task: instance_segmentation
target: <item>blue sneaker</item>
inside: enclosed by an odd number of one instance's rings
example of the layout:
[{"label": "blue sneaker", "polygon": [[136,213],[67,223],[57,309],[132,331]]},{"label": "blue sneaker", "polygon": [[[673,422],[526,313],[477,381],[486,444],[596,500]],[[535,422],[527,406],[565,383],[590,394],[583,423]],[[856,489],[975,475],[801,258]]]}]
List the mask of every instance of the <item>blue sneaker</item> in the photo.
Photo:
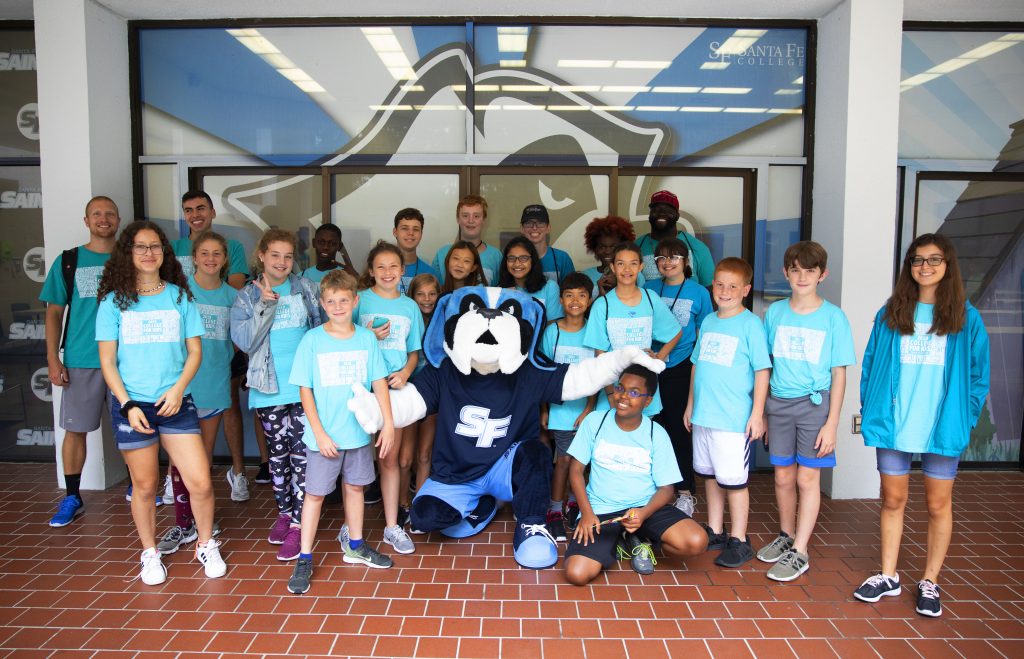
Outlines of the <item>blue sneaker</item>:
[{"label": "blue sneaker", "polygon": [[524,567],[532,569],[542,569],[554,566],[558,558],[557,546],[556,542],[547,529],[544,518],[540,517],[532,520],[523,520],[516,525],[513,541],[514,557],[517,563]]},{"label": "blue sneaker", "polygon": [[460,522],[452,526],[440,530],[443,535],[453,538],[464,538],[472,536],[482,531],[494,517],[497,511],[497,501],[492,495],[485,495],[480,498],[476,507]]},{"label": "blue sneaker", "polygon": [[80,514],[84,512],[84,505],[81,499],[75,495],[65,496],[59,505],[58,511],[50,520],[49,525],[56,528],[65,526],[69,524]]},{"label": "blue sneaker", "polygon": [[[130,484],[127,488],[125,499],[129,504],[132,500],[132,496],[133,486]],[[164,505],[162,494],[158,492],[155,496],[155,506],[159,507]]]}]

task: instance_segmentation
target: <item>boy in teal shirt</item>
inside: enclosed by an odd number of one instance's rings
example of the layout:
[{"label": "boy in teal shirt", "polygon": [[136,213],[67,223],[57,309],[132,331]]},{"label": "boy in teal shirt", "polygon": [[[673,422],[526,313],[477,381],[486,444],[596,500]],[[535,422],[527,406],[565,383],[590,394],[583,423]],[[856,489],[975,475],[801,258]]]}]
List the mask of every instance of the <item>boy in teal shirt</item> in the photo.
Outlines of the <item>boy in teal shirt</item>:
[{"label": "boy in teal shirt", "polygon": [[394,431],[387,380],[388,373],[375,335],[370,330],[353,324],[353,313],[359,301],[354,277],[335,269],[321,280],[321,304],[329,317],[327,323],[307,332],[296,350],[289,381],[298,387],[305,416],[303,440],[307,449],[305,498],[302,515],[300,553],[287,588],[290,592],[300,594],[308,591],[313,568],[312,551],[324,498],[334,490],[339,474],[344,479],[344,503],[348,540],[342,542],[343,561],[375,568],[390,568],[393,562],[363,541],[363,487],[374,481],[373,452],[369,437],[346,406],[355,386],[372,387],[383,414],[384,424],[377,441],[382,456],[393,450]]}]

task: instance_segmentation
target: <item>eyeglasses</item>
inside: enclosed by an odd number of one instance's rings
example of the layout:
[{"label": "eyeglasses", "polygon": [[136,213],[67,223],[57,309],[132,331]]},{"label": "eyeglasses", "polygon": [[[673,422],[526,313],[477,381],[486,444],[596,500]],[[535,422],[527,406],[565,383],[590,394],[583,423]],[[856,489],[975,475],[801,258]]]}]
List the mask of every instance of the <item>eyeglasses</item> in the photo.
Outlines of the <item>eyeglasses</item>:
[{"label": "eyeglasses", "polygon": [[529,221],[522,224],[522,228],[530,230],[534,230],[542,228],[547,224],[537,221]]},{"label": "eyeglasses", "polygon": [[944,257],[938,256],[923,257],[917,256],[909,258],[909,262],[912,267],[921,267],[926,263],[930,266],[937,267],[947,260]]},{"label": "eyeglasses", "polygon": [[621,394],[625,393],[629,398],[634,399],[642,397],[653,397],[654,394],[646,393],[642,393],[635,389],[626,390],[621,384],[617,383],[613,387],[613,391],[617,394]]},{"label": "eyeglasses", "polygon": [[509,254],[511,255],[506,256],[506,262],[510,264],[519,263],[523,264],[531,262],[531,256],[527,254],[528,255],[518,255],[518,256]]},{"label": "eyeglasses", "polygon": [[133,254],[141,256],[150,253],[159,253],[163,251],[163,245],[159,243],[149,245],[135,244],[132,245],[132,250]]},{"label": "eyeglasses", "polygon": [[685,261],[686,257],[679,255],[661,255],[653,257],[656,264],[660,264],[664,262],[675,263],[679,263]]}]

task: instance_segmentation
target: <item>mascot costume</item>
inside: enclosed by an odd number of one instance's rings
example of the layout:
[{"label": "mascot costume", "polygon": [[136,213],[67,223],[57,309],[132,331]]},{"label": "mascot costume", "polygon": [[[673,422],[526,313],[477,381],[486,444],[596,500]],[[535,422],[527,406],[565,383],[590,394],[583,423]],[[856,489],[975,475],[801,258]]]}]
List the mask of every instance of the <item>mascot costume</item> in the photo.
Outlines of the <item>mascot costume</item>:
[{"label": "mascot costume", "polygon": [[[429,365],[402,388],[390,392],[395,427],[404,427],[430,414],[438,414],[431,473],[410,506],[412,528],[462,539],[480,532],[494,517],[500,501],[511,501],[516,520],[513,542],[515,560],[524,567],[538,569],[553,566],[557,560],[557,545],[545,527],[552,474],[552,453],[539,438],[540,403],[556,403],[588,396],[613,383],[624,368],[635,362],[659,373],[665,365],[634,347],[609,352],[573,365],[554,364],[535,354],[544,326],[544,308],[526,293],[491,287],[464,287],[442,298],[427,329],[423,349]],[[382,426],[382,417],[375,397],[357,384],[355,396],[347,403],[364,429],[372,433]]]}]

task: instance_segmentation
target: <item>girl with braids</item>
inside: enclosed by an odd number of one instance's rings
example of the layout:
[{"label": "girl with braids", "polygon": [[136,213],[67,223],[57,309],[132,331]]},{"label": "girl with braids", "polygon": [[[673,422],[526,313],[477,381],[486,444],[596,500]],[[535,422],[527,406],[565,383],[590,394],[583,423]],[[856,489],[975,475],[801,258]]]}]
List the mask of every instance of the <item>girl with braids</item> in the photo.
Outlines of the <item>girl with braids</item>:
[{"label": "girl with braids", "polygon": [[[379,240],[367,256],[366,269],[357,284],[360,290],[358,305],[353,315],[357,324],[372,330],[377,337],[388,373],[387,381],[390,388],[397,389],[404,387],[416,368],[424,330],[421,310],[412,299],[400,294],[399,289],[404,269],[402,253],[396,245]],[[413,447],[417,438],[413,429],[396,428],[394,443],[399,448],[379,457],[380,475],[386,525],[383,540],[401,554],[408,554],[415,551],[415,546],[404,529],[409,520],[408,507],[399,511],[399,499],[403,480],[407,492],[412,466]]]},{"label": "girl with braids", "polygon": [[280,546],[277,557],[281,561],[293,560],[299,555],[301,547],[301,514],[305,485],[306,448],[303,442],[304,411],[300,401],[299,387],[288,382],[296,350],[306,330],[320,326],[323,321],[317,283],[292,273],[297,245],[295,235],[288,231],[272,229],[264,233],[257,247],[255,265],[257,277],[239,291],[231,310],[230,319],[231,338],[238,348],[250,356],[246,374],[249,391],[249,406],[255,410],[267,439],[274,493],[279,513],[267,541]]},{"label": "girl with braids", "polygon": [[954,247],[947,237],[937,234],[922,234],[909,245],[892,296],[876,316],[863,360],[861,379],[862,431],[866,445],[876,447],[878,470],[881,476],[881,572],[867,579],[853,595],[862,601],[876,602],[883,596],[898,596],[902,591],[896,569],[901,540],[912,456],[920,453],[929,518],[927,556],[922,578],[918,585],[916,612],[933,618],[942,614],[937,580],[952,536],[952,492],[960,455],[966,447],[989,390],[989,341],[979,312],[966,299]]},{"label": "girl with braids", "polygon": [[547,321],[557,320],[565,315],[560,300],[559,286],[556,281],[547,279],[544,273],[540,258],[535,247],[526,236],[516,236],[509,241],[504,250],[498,277],[498,286],[504,288],[512,288],[529,294],[544,306]]},{"label": "girl with braids", "polygon": [[227,572],[217,541],[212,538],[214,499],[209,470],[209,462],[200,437],[199,419],[187,387],[199,368],[202,356],[203,323],[181,267],[163,231],[152,222],[138,221],[129,225],[120,237],[100,280],[96,333],[102,373],[114,399],[110,409],[117,444],[130,471],[134,489],[132,514],[143,549],[140,579],[147,585],[163,584],[167,575],[156,546],[154,500],[160,478],[158,458],[160,441],[192,494],[192,504],[199,541],[195,554],[209,578],[219,578]]},{"label": "girl with braids", "polygon": [[[587,251],[593,254],[598,259],[598,265],[583,271],[594,283],[593,297],[603,296],[616,285],[616,279],[611,268],[614,247],[622,243],[632,243],[636,236],[632,223],[627,219],[616,216],[608,216],[592,220],[585,229],[584,240]],[[646,281],[642,273],[638,275],[636,283],[637,287],[643,287]]]}]

